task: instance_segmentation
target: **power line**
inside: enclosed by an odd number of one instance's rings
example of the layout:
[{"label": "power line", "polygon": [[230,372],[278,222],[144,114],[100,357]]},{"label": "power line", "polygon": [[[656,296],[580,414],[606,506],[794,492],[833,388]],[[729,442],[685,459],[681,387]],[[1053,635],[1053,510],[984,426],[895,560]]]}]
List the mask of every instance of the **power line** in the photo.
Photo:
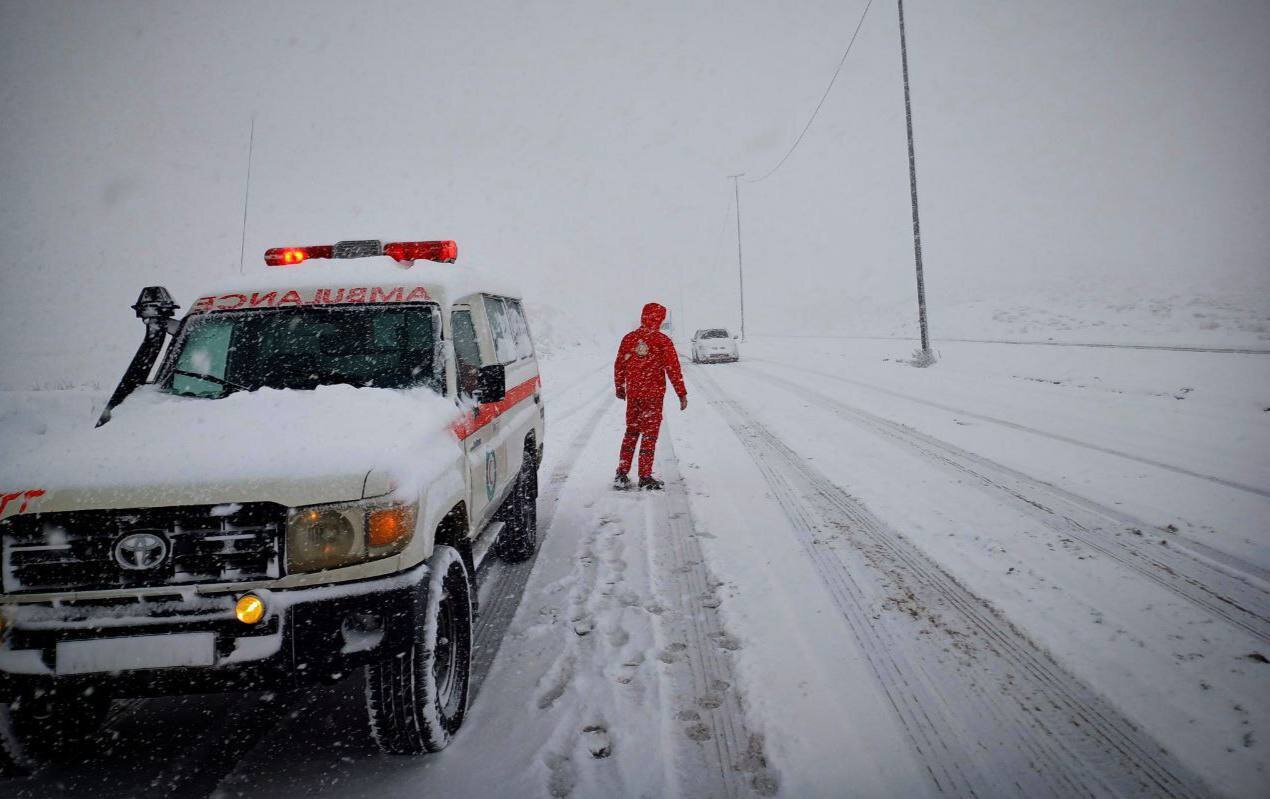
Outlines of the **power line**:
[{"label": "power line", "polygon": [[744,180],[748,183],[757,183],[766,179],[780,169],[797,148],[814,122],[821,108],[829,95],[856,40],[873,0],[868,0],[850,40],[825,91],[805,126],[784,156],[773,168],[758,178]]},{"label": "power line", "polygon": [[732,219],[733,213],[733,198],[729,196],[728,204],[723,219],[723,224],[718,235],[715,239],[715,245],[710,263],[709,275],[713,275],[718,268],[721,255],[722,255],[726,244],[726,235]]}]

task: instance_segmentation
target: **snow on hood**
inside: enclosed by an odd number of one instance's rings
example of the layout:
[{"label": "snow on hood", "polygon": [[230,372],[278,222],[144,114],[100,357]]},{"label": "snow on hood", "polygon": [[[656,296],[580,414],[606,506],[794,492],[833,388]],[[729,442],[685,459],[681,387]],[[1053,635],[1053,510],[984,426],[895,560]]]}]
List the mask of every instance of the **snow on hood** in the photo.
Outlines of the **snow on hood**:
[{"label": "snow on hood", "polygon": [[362,498],[369,472],[377,471],[377,484],[394,483],[404,492],[424,486],[453,463],[459,452],[449,427],[459,413],[454,405],[427,388],[405,391],[337,385],[309,391],[265,389],[235,393],[217,400],[176,397],[145,386],[113,411],[111,422],[99,428],[39,431],[28,426],[20,450],[0,460],[0,486],[31,487],[48,493],[37,509],[46,511],[96,506],[131,507],[147,504],[195,504],[237,501],[275,501],[291,505]]}]

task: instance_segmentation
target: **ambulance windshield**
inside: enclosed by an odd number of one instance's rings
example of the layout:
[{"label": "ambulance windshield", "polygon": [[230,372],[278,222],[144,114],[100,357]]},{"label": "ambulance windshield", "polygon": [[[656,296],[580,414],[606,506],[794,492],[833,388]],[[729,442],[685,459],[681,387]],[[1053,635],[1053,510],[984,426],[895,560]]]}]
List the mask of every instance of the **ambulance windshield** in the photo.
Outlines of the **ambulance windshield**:
[{"label": "ambulance windshield", "polygon": [[400,389],[424,386],[444,392],[444,363],[437,356],[440,323],[435,305],[328,306],[207,313],[189,317],[166,362],[160,388],[168,393],[214,399],[236,391],[267,388],[304,390],[334,384]]}]

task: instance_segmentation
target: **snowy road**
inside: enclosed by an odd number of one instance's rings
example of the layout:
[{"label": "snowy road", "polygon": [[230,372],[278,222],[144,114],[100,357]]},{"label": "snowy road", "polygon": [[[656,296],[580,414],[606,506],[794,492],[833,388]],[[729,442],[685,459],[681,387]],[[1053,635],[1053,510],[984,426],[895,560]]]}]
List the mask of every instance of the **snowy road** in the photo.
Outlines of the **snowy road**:
[{"label": "snowy road", "polygon": [[548,443],[540,511],[543,541],[535,561],[514,567],[494,562],[483,570],[474,700],[467,724],[449,749],[437,756],[407,760],[378,755],[368,743],[357,674],[333,687],[274,697],[199,697],[119,703],[102,737],[100,755],[0,786],[5,796],[507,796],[1259,796],[1268,780],[1270,705],[1270,438],[1264,409],[1270,382],[1256,355],[1046,349],[1011,359],[986,345],[951,345],[937,370],[902,367],[903,345],[823,341],[754,343],[740,364],[685,368],[692,402],[685,415],[669,407],[659,457],[666,493],[617,493],[608,488],[621,420],[602,352],[547,361]]}]

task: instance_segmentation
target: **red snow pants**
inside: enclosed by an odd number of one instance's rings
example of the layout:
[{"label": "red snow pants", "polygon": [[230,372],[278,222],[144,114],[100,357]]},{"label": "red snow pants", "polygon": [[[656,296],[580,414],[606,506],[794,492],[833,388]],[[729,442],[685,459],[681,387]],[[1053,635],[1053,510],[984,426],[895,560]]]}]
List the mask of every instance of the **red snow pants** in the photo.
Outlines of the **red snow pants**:
[{"label": "red snow pants", "polygon": [[637,441],[640,443],[640,452],[638,473],[641,478],[651,476],[656,445],[662,419],[663,397],[647,398],[628,397],[626,415],[626,428],[621,447],[618,471],[624,475],[630,471]]}]

